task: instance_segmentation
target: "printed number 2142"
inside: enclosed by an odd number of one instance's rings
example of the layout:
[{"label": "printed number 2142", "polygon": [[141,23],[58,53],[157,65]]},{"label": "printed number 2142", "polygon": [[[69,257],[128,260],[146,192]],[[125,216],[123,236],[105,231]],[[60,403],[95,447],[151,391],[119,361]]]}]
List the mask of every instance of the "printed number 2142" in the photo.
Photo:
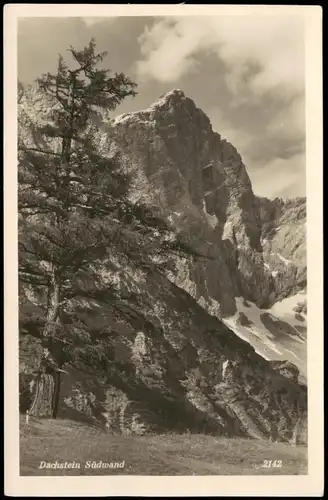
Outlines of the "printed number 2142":
[{"label": "printed number 2142", "polygon": [[282,461],[280,460],[264,460],[262,466],[262,467],[267,468],[272,468],[270,467],[277,468],[282,467]]}]

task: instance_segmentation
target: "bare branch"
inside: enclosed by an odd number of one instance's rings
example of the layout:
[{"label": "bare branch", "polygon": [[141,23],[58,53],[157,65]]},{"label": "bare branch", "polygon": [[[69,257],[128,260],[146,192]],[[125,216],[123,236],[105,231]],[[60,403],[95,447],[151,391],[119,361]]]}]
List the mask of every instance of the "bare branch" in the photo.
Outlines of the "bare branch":
[{"label": "bare branch", "polygon": [[60,157],[61,155],[62,154],[50,151],[42,150],[37,148],[23,147],[19,147],[18,150],[21,151],[27,152],[31,151],[49,155],[58,156]]}]

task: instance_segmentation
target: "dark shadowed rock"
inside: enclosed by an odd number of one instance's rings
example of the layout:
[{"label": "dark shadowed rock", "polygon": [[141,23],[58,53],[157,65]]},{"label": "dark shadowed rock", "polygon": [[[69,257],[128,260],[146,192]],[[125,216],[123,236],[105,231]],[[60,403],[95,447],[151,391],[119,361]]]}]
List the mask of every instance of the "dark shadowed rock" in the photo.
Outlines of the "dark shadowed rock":
[{"label": "dark shadowed rock", "polygon": [[277,371],[284,376],[292,380],[297,381],[298,381],[299,371],[299,369],[292,363],[288,361],[271,361],[271,366]]},{"label": "dark shadowed rock", "polygon": [[248,327],[252,325],[252,321],[247,317],[247,315],[242,312],[239,312],[238,315],[237,320],[237,324],[239,325]]},{"label": "dark shadowed rock", "polygon": [[[101,303],[83,298],[74,302],[75,309],[80,304],[82,318],[100,331],[102,326],[111,325],[112,333],[89,339],[92,346],[101,343],[105,364],[89,366],[77,356],[75,363],[67,368],[68,375],[62,378],[62,386],[59,416],[100,423],[117,432],[142,434],[146,432],[185,431],[210,433],[232,436],[240,435],[263,439],[269,438],[286,441],[292,440],[300,421],[306,422],[307,408],[307,391],[298,384],[293,367],[281,365],[281,369],[262,358],[249,344],[238,337],[218,319],[208,314],[189,294],[172,283],[164,277],[146,276],[142,278],[135,276],[132,283],[130,274],[130,282],[139,293],[138,300],[131,310],[134,319],[129,322],[116,317],[110,299],[103,298]],[[97,315],[90,313],[90,307],[96,309]],[[19,353],[24,361],[24,349]],[[29,338],[28,346],[33,344],[33,339]],[[123,280],[123,268],[119,274]],[[27,369],[23,361],[22,370]]]}]

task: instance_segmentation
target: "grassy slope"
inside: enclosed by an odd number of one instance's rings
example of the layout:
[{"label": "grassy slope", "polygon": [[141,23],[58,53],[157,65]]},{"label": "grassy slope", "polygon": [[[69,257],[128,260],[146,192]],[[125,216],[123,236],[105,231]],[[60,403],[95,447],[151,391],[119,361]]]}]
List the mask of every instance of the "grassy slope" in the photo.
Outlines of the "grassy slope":
[{"label": "grassy slope", "polygon": [[[277,474],[290,475],[307,474],[307,449],[303,447],[293,447],[287,444],[271,443],[248,439],[216,437],[205,435],[172,435],[140,436],[123,436],[113,435],[97,428],[76,423],[71,420],[54,420],[32,421],[27,425],[23,419],[21,423],[21,475],[97,475],[120,474],[143,475],[231,475]],[[81,462],[81,469],[39,469],[40,461],[56,462],[70,461]],[[109,462],[125,462],[125,469],[83,469],[86,460]],[[263,460],[282,460],[282,468],[262,468]]]}]

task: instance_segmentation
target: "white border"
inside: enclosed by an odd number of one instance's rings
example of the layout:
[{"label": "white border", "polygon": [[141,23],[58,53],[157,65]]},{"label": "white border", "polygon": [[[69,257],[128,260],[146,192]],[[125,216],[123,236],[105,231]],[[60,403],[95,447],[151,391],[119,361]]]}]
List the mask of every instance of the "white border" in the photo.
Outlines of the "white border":
[{"label": "white border", "polygon": [[[4,173],[5,281],[5,485],[5,494],[12,496],[71,496],[240,496],[323,496],[323,316],[323,236],[322,211],[323,205],[322,120],[322,9],[318,6],[251,6],[153,5],[106,5],[7,4],[4,9],[4,73],[5,79],[4,94],[5,128],[4,141],[5,169]],[[17,17],[84,17],[166,15],[268,15],[295,14],[295,10],[304,17],[306,32],[306,141],[307,175],[308,299],[308,328],[310,340],[308,344],[309,439],[309,473],[305,476],[196,476],[171,477],[167,476],[27,477],[19,477],[19,436],[18,391],[13,390],[18,384],[18,305],[17,246],[16,139]]]}]

